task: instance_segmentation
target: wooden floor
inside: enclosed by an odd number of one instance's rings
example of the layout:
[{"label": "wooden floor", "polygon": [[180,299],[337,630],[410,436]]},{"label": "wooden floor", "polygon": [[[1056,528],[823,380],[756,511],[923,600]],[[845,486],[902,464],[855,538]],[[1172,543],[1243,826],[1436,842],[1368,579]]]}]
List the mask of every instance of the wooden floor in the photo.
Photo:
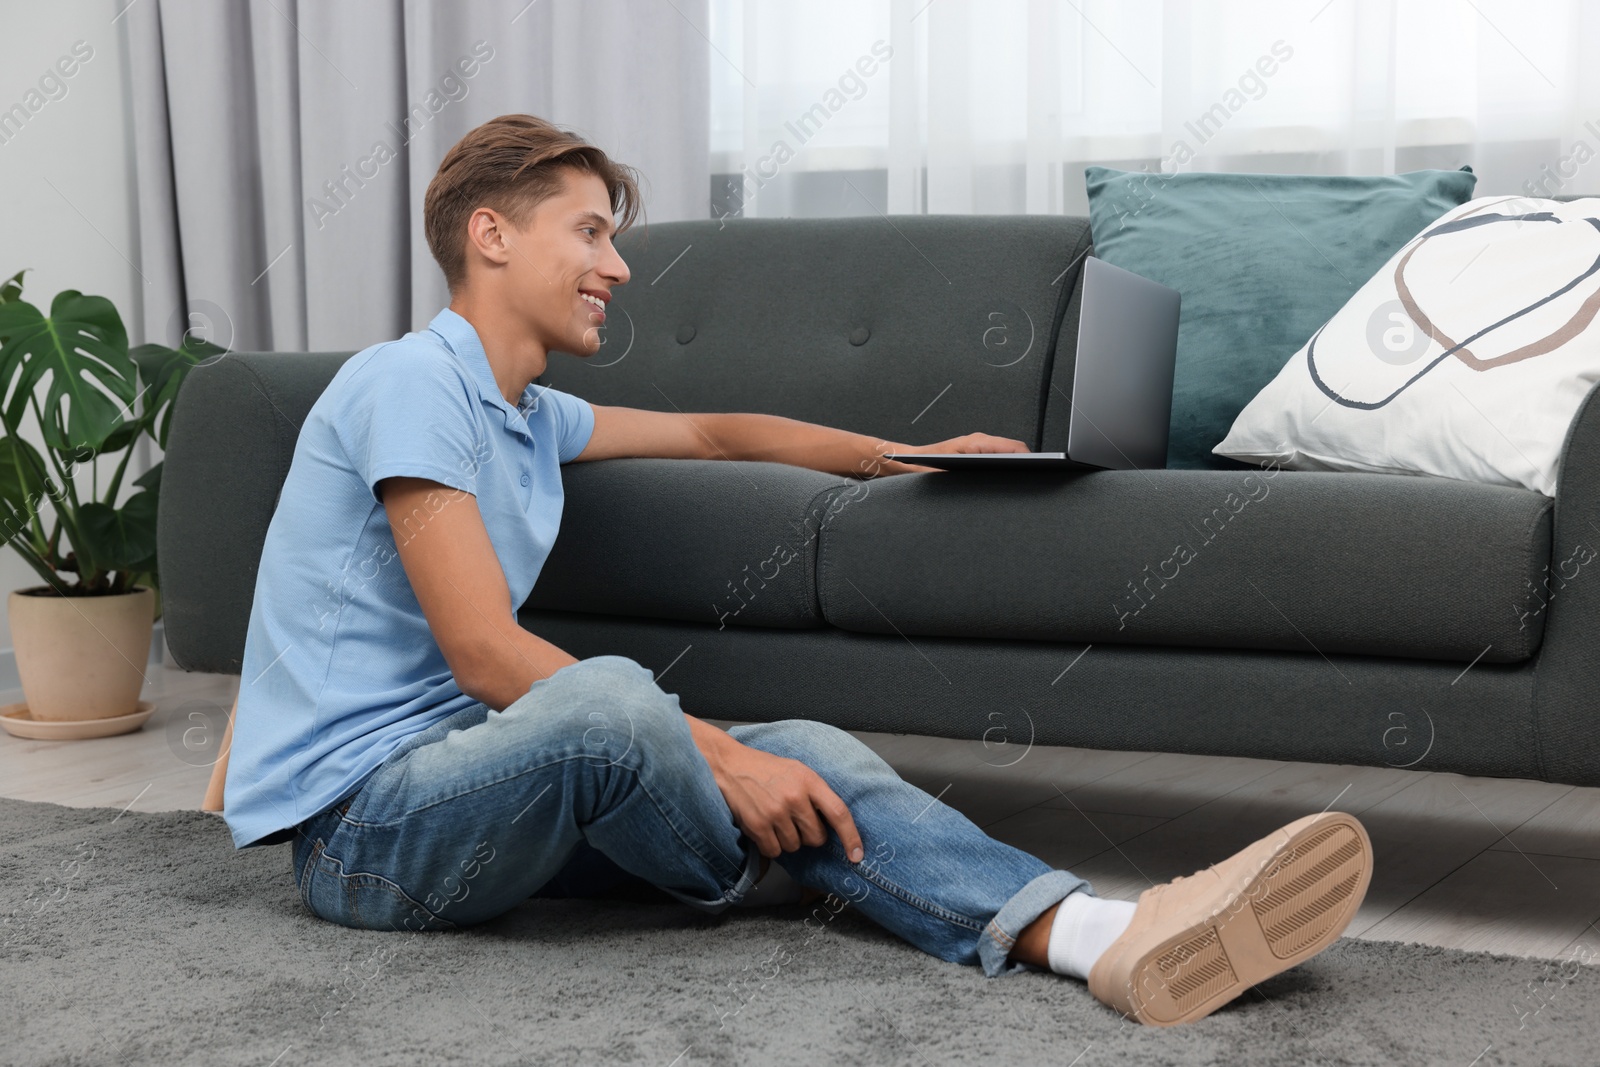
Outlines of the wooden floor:
[{"label": "wooden floor", "polygon": [[[966,814],[995,837],[1090,879],[1100,896],[1132,899],[1146,887],[1215,862],[1284,822],[1330,807],[1360,816],[1375,843],[1376,867],[1371,889],[1348,935],[1548,958],[1600,958],[1600,789],[1381,768],[1043,747],[1021,748],[898,734],[858,733],[903,776]],[[39,742],[0,735],[0,795],[26,800],[149,811],[199,808],[238,677],[152,669],[145,695],[158,709],[138,733],[89,741]],[[21,692],[0,693],[0,704],[21,700]]]}]

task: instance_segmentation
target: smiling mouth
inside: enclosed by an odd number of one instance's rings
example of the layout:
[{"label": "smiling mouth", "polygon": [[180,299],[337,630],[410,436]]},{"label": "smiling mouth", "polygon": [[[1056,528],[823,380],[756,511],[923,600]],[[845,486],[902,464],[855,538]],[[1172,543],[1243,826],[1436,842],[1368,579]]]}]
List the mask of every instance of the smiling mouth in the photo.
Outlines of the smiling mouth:
[{"label": "smiling mouth", "polygon": [[578,299],[586,308],[592,316],[598,316],[599,321],[603,323],[606,317],[604,302],[597,297],[591,297],[580,292]]}]

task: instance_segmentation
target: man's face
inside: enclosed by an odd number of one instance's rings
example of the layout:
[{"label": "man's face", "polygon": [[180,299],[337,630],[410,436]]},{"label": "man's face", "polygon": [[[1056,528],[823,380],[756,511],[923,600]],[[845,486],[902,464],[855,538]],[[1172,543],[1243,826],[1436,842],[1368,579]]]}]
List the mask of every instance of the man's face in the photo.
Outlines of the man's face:
[{"label": "man's face", "polygon": [[546,350],[581,355],[593,355],[601,346],[600,328],[607,318],[600,305],[610,300],[612,289],[627,282],[631,273],[611,242],[613,216],[605,184],[598,176],[563,167],[564,191],[539,203],[522,228],[511,227],[508,236],[513,251],[506,264],[510,297]]}]

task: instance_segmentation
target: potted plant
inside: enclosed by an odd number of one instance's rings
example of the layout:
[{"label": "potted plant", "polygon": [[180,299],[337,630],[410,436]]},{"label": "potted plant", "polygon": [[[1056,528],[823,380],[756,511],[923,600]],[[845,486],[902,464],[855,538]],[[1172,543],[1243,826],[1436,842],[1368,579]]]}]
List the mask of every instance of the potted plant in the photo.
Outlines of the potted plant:
[{"label": "potted plant", "polygon": [[[15,656],[29,715],[39,721],[85,721],[127,715],[137,711],[155,619],[159,617],[156,525],[161,463],[133,480],[138,491],[117,503],[133,444],[146,432],[165,450],[173,401],[191,366],[225,349],[186,337],[178,350],[150,343],[131,350],[122,320],[110,300],[68,289],[55,296],[48,316],[21,298],[23,271],[0,285],[0,524],[5,539],[38,574],[44,584],[10,592],[8,606]],[[113,474],[102,490],[97,460],[120,455]],[[23,437],[21,427],[31,413],[42,449]]]}]

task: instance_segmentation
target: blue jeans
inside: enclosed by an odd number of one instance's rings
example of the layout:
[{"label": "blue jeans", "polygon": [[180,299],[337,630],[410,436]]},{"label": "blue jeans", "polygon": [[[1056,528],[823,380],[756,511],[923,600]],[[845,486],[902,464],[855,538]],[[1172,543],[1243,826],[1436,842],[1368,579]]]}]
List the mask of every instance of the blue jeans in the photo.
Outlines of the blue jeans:
[{"label": "blue jeans", "polygon": [[[761,858],[753,842],[739,831],[674,695],[662,691],[647,668],[624,656],[601,655],[563,667],[499,712],[479,702],[406,739],[349,797],[299,824],[292,851],[300,899],[319,917],[354,928],[444,930],[485,922],[533,896],[589,896],[636,877],[695,907],[716,913],[739,901],[755,882]],[[1093,892],[1086,881],[990,837],[967,818],[904,780],[866,745],[840,729],[805,719],[735,726],[728,733],[749,747],[801,761],[818,773],[848,806],[863,840],[865,859],[853,865],[832,831],[826,844],[783,853],[776,859],[798,884],[831,893],[906,941],[944,960],[979,965],[991,976],[1025,969],[1007,958],[1020,931],[1073,891]]]}]

